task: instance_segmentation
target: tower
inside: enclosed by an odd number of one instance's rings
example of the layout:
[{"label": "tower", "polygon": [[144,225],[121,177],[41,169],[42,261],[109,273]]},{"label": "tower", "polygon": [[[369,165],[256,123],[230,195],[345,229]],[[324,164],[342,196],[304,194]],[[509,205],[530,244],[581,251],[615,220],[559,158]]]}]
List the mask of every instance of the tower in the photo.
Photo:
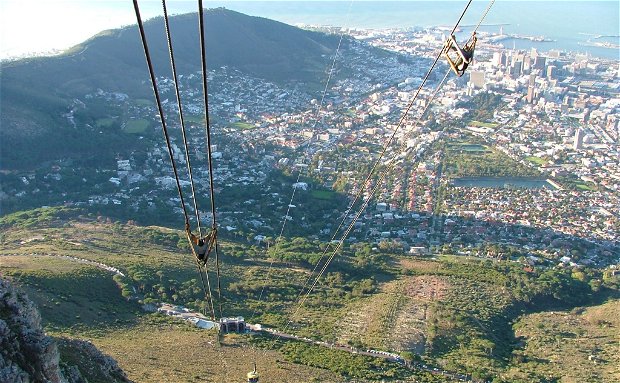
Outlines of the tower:
[{"label": "tower", "polygon": [[476,89],[481,89],[484,87],[485,83],[485,72],[483,71],[471,71],[469,72],[470,76],[469,83]]},{"label": "tower", "polygon": [[578,128],[575,133],[573,147],[573,149],[577,150],[582,148],[583,147],[584,131],[580,128]]},{"label": "tower", "polygon": [[531,104],[533,103],[535,93],[535,89],[534,86],[529,86],[526,98],[528,103]]}]

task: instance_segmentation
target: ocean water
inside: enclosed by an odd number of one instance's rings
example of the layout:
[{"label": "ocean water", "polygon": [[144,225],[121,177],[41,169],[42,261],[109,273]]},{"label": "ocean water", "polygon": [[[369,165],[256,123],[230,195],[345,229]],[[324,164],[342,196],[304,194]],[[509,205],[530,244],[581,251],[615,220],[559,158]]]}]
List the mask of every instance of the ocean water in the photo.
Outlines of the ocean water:
[{"label": "ocean water", "polygon": [[[503,24],[504,33],[532,36],[542,36],[554,42],[534,42],[526,40],[506,40],[501,43],[510,48],[527,49],[534,47],[541,51],[553,49],[586,53],[599,57],[620,59],[620,50],[582,45],[588,44],[588,40],[599,42],[606,41],[616,45],[620,44],[620,1],[497,1],[493,6],[485,20],[481,30],[499,32],[499,24]],[[351,28],[405,28],[439,26],[453,26],[461,13],[467,1],[205,1],[205,7],[223,7],[250,15],[264,17],[294,25],[304,24],[337,26]],[[460,25],[475,25],[489,3],[485,1],[473,1]],[[177,13],[195,11],[184,2],[172,2],[170,8],[175,4],[178,8]],[[609,36],[593,40],[594,35]]]},{"label": "ocean water", "polygon": [[[553,49],[589,53],[595,56],[619,59],[620,53],[618,49],[584,46],[588,41],[607,42],[618,45],[620,6],[620,1],[499,1],[494,4],[485,22],[484,30],[499,32],[499,24],[503,24],[506,33],[534,36],[543,36],[555,42],[534,42],[523,40],[506,40],[502,43],[509,48],[527,49],[534,47],[542,51]],[[66,49],[87,39],[103,30],[136,23],[132,3],[127,0],[105,0],[91,1],[59,0],[38,2],[34,8],[22,0],[0,0],[0,59],[30,53]],[[242,1],[204,0],[204,7],[224,7],[254,16],[260,16],[294,25],[305,24],[357,28],[405,28],[454,25],[467,0],[443,1],[367,1],[359,0],[325,1],[302,0],[298,1]],[[196,0],[167,0],[169,14],[197,12]],[[461,25],[475,24],[488,4],[488,0],[474,0]],[[144,19],[162,15],[161,1],[139,0],[142,15]],[[593,40],[594,35],[612,36]]]}]

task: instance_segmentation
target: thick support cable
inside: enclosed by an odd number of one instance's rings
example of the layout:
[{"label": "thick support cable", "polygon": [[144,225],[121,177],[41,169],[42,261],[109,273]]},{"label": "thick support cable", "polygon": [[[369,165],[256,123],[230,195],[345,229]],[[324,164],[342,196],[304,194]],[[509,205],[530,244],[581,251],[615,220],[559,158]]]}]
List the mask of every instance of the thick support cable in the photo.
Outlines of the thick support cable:
[{"label": "thick support cable", "polygon": [[[382,172],[380,177],[368,196],[359,209],[351,223],[347,227],[336,247],[321,269],[321,270],[315,279],[313,283],[298,305],[298,307],[291,318],[294,318],[312,292],[331,263],[344,243],[344,242],[357,221],[363,213],[374,196],[379,189],[382,182],[393,169],[397,161],[396,160],[397,152],[386,170]],[[438,93],[450,73],[449,69],[437,87],[434,93],[427,103],[427,105],[420,116],[420,120],[429,108],[433,100]]]},{"label": "thick support cable", "polygon": [[474,29],[472,33],[476,33],[478,29],[487,15],[490,10],[494,4],[495,0],[491,0],[489,4],[485,10],[482,17],[480,19],[478,23]]},{"label": "thick support cable", "polygon": [[[204,15],[203,0],[198,0],[199,31],[200,35],[201,60],[202,68],[202,77],[204,97],[206,134],[207,138],[207,145],[210,191],[211,206],[212,218],[212,230],[217,230],[216,213],[214,186],[213,163],[212,154],[211,133],[211,129],[209,117],[208,89],[207,80],[207,73],[205,41]],[[216,238],[215,252],[216,258],[215,260],[217,273],[218,298],[220,309],[220,318],[222,315],[221,304],[221,300],[220,263],[219,246]]]},{"label": "thick support cable", "polygon": [[220,264],[219,249],[219,244],[216,238],[215,246],[215,250],[216,258],[215,256],[216,270],[217,283],[218,301],[218,306],[219,310],[220,318],[223,317],[222,299],[221,286]]},{"label": "thick support cable", "polygon": [[[214,322],[217,320],[214,303],[213,301],[213,297],[210,280],[207,268],[205,267],[201,267],[197,260],[197,264],[198,270],[200,274],[202,283],[203,283],[203,286],[206,280],[206,285],[209,292],[209,293],[208,297],[211,310],[211,315],[212,319]],[[204,277],[203,279],[202,272],[204,269]]]},{"label": "thick support cable", "polygon": [[[393,160],[388,169],[384,172],[366,200],[359,209],[358,212],[342,236],[341,239],[331,255],[325,263],[312,285],[305,295],[292,317],[294,317],[317,284],[327,268],[342,246],[348,235],[378,189],[380,183],[395,164],[395,160]],[[442,54],[443,49],[439,53],[413,98],[407,107],[394,131],[388,140],[379,157],[375,162],[373,166],[365,180],[364,185],[369,181],[378,165],[384,156],[394,137],[397,132],[403,124],[419,94]],[[366,187],[362,186],[356,196],[336,230],[332,239],[333,240],[338,232],[342,227],[351,209],[364,191]],[[432,101],[436,96],[451,71],[448,71],[445,75],[424,109],[420,118],[426,113]],[[465,7],[461,15],[452,30],[451,35],[456,30],[472,1],[470,0]],[[474,34],[490,10],[495,0],[492,0],[480,20],[473,32]],[[319,262],[321,261],[326,252],[324,252]]]},{"label": "thick support cable", "polygon": [[[137,0],[133,0],[134,8],[145,55],[158,110],[161,123],[169,155],[173,170],[185,220],[186,226],[189,226],[189,217],[186,208],[178,173],[174,159],[174,155],[171,144],[166,124],[159,92],[149,51],[142,20],[140,14]],[[205,295],[211,303],[212,311],[214,313],[210,291],[210,286],[207,273],[207,283],[209,286],[208,293],[204,281],[199,264],[198,266],[203,288]],[[188,233],[187,232],[189,244],[195,259],[197,259],[193,245]]]},{"label": "thick support cable", "polygon": [[137,0],[133,0],[133,3],[140,34],[144,52],[155,97],[163,132],[167,147],[170,160],[173,168],[177,189],[179,195],[186,224],[190,223],[181,187],[178,173],[174,159],[174,155],[171,144],[167,128],[162,105],[154,71],[146,39],[143,23],[140,14],[138,2]]},{"label": "thick support cable", "polygon": [[[312,285],[299,303],[291,318],[287,323],[285,330],[291,324],[293,319],[301,308],[318,283],[321,277],[342,246],[348,235],[378,189],[381,183],[392,169],[396,163],[396,158],[395,156],[387,170],[382,173],[379,181],[372,190],[369,196],[359,209],[358,212],[342,236],[337,246],[334,250],[332,254],[322,268],[319,274]],[[406,109],[388,142],[369,174],[369,179],[377,165],[385,153],[389,145],[393,139],[397,131],[404,122],[414,102],[438,61],[441,56],[443,49],[442,48],[412,100]],[[438,86],[430,100],[434,99],[445,81],[449,75],[450,71],[449,69]],[[454,33],[472,1],[470,0],[463,11],[457,22],[452,30],[451,34]],[[483,15],[475,29],[474,33],[482,22],[488,13],[495,0],[492,0]],[[421,118],[429,107],[431,102],[429,101],[422,113]],[[346,214],[336,232],[340,229],[346,217]],[[356,198],[362,193],[364,188],[361,189]],[[351,204],[351,208],[354,205],[355,201]]]},{"label": "thick support cable", "polygon": [[209,174],[210,190],[212,217],[212,228],[216,228],[215,202],[213,168],[212,162],[211,129],[209,115],[208,90],[207,79],[206,53],[205,44],[204,12],[202,0],[198,0],[199,10],[199,23],[200,39],[201,53],[202,75],[203,91],[204,95],[205,117],[205,121],[207,144]]},{"label": "thick support cable", "polygon": [[[383,147],[378,159],[374,163],[366,178],[362,183],[362,186],[355,196],[353,201],[345,213],[343,219],[335,231],[332,240],[334,240],[340,230],[352,208],[359,199],[365,190],[365,186],[372,177],[381,161],[385,155],[396,135],[404,123],[410,111],[430,76],[435,67],[442,55],[443,50],[438,54],[412,99],[407,106],[391,136]],[[469,0],[457,22],[452,30],[452,34],[455,31],[467,10],[473,0]],[[485,13],[488,12],[489,7]]]},{"label": "thick support cable", "polygon": [[[399,122],[381,151],[378,158],[374,162],[373,166],[362,183],[360,189],[356,194],[353,200],[344,214],[342,219],[331,237],[330,243],[335,239],[342,228],[349,214],[366,189],[365,186],[374,175],[376,170],[390,147],[397,133],[402,126],[410,110],[414,104],[441,56],[441,52],[435,59],[423,81],[418,88],[417,92],[407,106],[405,111],[400,118]],[[303,292],[312,278],[312,277],[329,250],[329,242],[312,271],[310,275],[299,294],[298,299],[303,295]]]},{"label": "thick support cable", "polygon": [[[323,266],[314,281],[312,285],[305,294],[299,294],[298,299],[303,295],[285,327],[282,333],[286,333],[288,328],[318,283],[329,265],[335,257],[357,221],[368,205],[370,201],[378,190],[381,183],[385,178],[393,169],[396,163],[396,158],[398,154],[395,154],[388,168],[382,174],[379,180],[371,191],[369,197],[367,198],[359,209],[356,215],[345,231],[333,252]],[[438,93],[450,72],[450,68],[437,87],[431,98],[430,98],[419,119],[421,119],[429,108],[432,101]],[[273,341],[273,345],[279,337],[279,336]]]},{"label": "thick support cable", "polygon": [[[201,281],[203,289],[205,295],[205,299],[207,303],[210,308],[212,321],[216,320],[214,305],[212,295],[212,291],[209,277],[208,270],[205,262],[204,271],[204,278],[203,275],[203,268],[199,262],[199,258],[197,254],[191,238],[191,233],[187,231],[187,235],[193,257],[196,263],[197,269],[200,276]],[[205,277],[206,279],[206,286],[205,283]]]},{"label": "thick support cable", "polygon": [[198,232],[199,236],[202,236],[201,222],[199,212],[196,196],[195,185],[193,176],[186,132],[185,123],[181,99],[177,72],[176,67],[169,23],[169,19],[166,4],[166,0],[162,0],[162,4],[164,17],[165,27],[170,59],[174,83],[181,129],[184,143],[185,155],[187,162],[187,169],[190,181],[193,202],[197,223]]},{"label": "thick support cable", "polygon": [[[335,67],[344,37],[344,27],[341,31],[335,53],[330,66],[325,85],[323,89],[320,101],[317,106],[314,122],[312,126],[312,132],[314,133],[319,120],[321,110],[323,106],[328,88],[334,73]],[[284,216],[279,234],[275,242],[275,249],[277,250],[284,235],[284,232],[291,208],[296,192],[296,188],[294,187]],[[262,287],[259,295],[257,304],[250,318],[254,318],[257,313],[258,308],[263,299],[264,293],[267,285],[271,278],[271,273],[273,268],[274,260],[272,260],[269,265],[265,283]],[[312,271],[308,279],[301,289],[300,294],[303,292],[323,257],[323,255]],[[302,173],[300,168],[295,184],[296,184],[300,181]],[[347,17],[350,16],[350,12],[353,0],[350,1]],[[309,138],[302,146],[306,144],[309,146],[313,138]]]},{"label": "thick support cable", "polygon": [[[210,307],[211,317],[213,321],[216,321],[215,309],[212,295],[211,290],[210,280],[209,278],[208,271],[205,267],[204,270],[196,260],[197,267],[201,280],[202,285],[205,292],[205,296]],[[210,292],[207,295],[206,291]],[[204,278],[203,275],[203,269],[204,271]],[[206,288],[205,285],[205,280],[206,282]]]}]

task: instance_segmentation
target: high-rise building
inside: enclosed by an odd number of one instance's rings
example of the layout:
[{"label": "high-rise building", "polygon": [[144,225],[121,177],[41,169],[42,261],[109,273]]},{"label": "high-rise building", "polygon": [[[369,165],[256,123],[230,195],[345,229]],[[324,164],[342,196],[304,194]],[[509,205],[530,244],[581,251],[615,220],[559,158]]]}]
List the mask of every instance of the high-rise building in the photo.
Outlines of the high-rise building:
[{"label": "high-rise building", "polygon": [[529,74],[532,68],[532,60],[529,56],[525,55],[523,59],[523,65],[522,70],[523,74]]},{"label": "high-rise building", "polygon": [[546,63],[546,57],[542,56],[537,56],[534,61],[532,68],[540,70],[543,74],[545,69]]},{"label": "high-rise building", "polygon": [[578,128],[575,133],[573,147],[573,149],[577,150],[582,148],[584,139],[585,133],[582,129]]},{"label": "high-rise building", "polygon": [[484,87],[485,83],[485,72],[483,71],[470,71],[470,77],[469,82],[474,89],[481,89]]},{"label": "high-rise building", "polygon": [[512,78],[517,78],[521,76],[523,62],[521,61],[514,61],[510,71],[510,74]]},{"label": "high-rise building", "polygon": [[501,52],[494,52],[492,61],[492,65],[496,67],[500,67],[502,64],[502,57],[503,53]]},{"label": "high-rise building", "polygon": [[500,58],[501,62],[502,67],[503,66],[507,66],[508,61],[508,57],[504,51],[501,52],[501,56]]},{"label": "high-rise building", "polygon": [[549,65],[547,68],[547,77],[549,80],[553,79],[553,78],[556,74],[556,67],[553,65]]},{"label": "high-rise building", "polygon": [[532,104],[534,99],[535,94],[535,90],[534,86],[530,86],[529,85],[527,94],[526,99],[529,104]]}]

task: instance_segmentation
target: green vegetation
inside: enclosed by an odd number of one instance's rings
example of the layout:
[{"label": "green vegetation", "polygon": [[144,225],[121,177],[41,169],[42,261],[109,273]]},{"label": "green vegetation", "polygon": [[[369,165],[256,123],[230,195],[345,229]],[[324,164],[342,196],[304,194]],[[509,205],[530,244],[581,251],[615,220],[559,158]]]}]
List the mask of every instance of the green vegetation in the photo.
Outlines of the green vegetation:
[{"label": "green vegetation", "polygon": [[2,263],[2,271],[6,276],[18,281],[24,286],[29,296],[38,306],[47,329],[68,331],[74,333],[80,329],[99,328],[122,325],[133,323],[136,315],[139,311],[139,307],[123,298],[109,273],[88,265],[84,265],[57,257],[41,256],[32,256],[28,258],[21,256],[3,256]]},{"label": "green vegetation", "polygon": [[447,145],[444,160],[444,170],[445,174],[453,178],[468,177],[534,177],[539,176],[539,172],[521,164],[512,159],[502,152],[479,145],[484,150],[480,150],[475,144],[469,143],[459,143],[453,144],[451,143]]},{"label": "green vegetation", "polygon": [[188,324],[157,314],[147,314],[142,316],[136,324],[122,327],[105,332],[92,332],[85,335],[102,351],[114,357],[135,383],[144,383],[169,381],[182,382],[243,381],[247,372],[253,370],[252,362],[256,359],[261,379],[272,382],[304,382],[308,381],[327,382],[343,382],[338,376],[325,370],[285,362],[279,352],[270,350],[253,350],[246,336],[228,335],[219,339],[213,331],[201,330]]},{"label": "green vegetation", "polygon": [[142,119],[137,119],[133,120],[130,120],[125,123],[123,130],[124,132],[130,134],[140,134],[144,133],[149,126],[150,122],[146,120]]},{"label": "green vegetation", "polygon": [[608,382],[620,380],[620,372],[615,368],[620,362],[617,343],[618,328],[620,324],[620,301],[613,300],[601,305],[575,309],[569,311],[537,313],[523,316],[514,325],[515,333],[522,342],[523,346],[513,352],[506,378],[514,382],[551,381]]},{"label": "green vegetation", "polygon": [[336,193],[331,191],[325,190],[312,190],[310,194],[312,197],[317,199],[324,200],[330,200],[334,198],[336,194]]},{"label": "green vegetation", "polygon": [[78,214],[79,210],[65,207],[55,207],[51,208],[40,208],[32,210],[16,212],[0,217],[0,227],[5,228],[12,228],[46,227],[54,223],[58,225],[65,220],[69,218],[74,217]]},{"label": "green vegetation", "polygon": [[[591,302],[594,296],[604,299],[610,290],[601,289],[588,282],[600,279],[600,274],[591,270],[581,274],[578,279],[570,269],[531,271],[526,271],[516,264],[475,260],[467,261],[449,256],[440,262],[440,268],[432,271],[431,275],[441,276],[451,287],[444,300],[434,303],[427,333],[430,355],[435,359],[442,360],[444,365],[448,370],[467,371],[473,375],[487,379],[497,375],[506,368],[518,344],[510,324],[525,312],[576,307]],[[423,273],[428,276],[428,267]]]},{"label": "green vegetation", "polygon": [[115,118],[111,118],[107,117],[109,118],[101,118],[96,120],[96,122],[95,126],[99,128],[107,128],[112,127],[112,126],[115,122]]},{"label": "green vegetation", "polygon": [[446,145],[448,149],[453,152],[460,152],[485,153],[489,152],[488,146],[477,143],[465,142],[451,142]]},{"label": "green vegetation", "polygon": [[[616,324],[607,322],[603,313],[585,323],[577,306],[599,304],[618,297],[618,277],[589,268],[532,269],[513,262],[485,261],[448,256],[435,260],[390,256],[390,243],[380,245],[378,252],[369,244],[345,245],[303,306],[297,310],[297,296],[311,275],[310,271],[326,249],[323,243],[302,238],[288,238],[276,244],[271,237],[258,244],[241,239],[234,242],[222,241],[222,283],[225,314],[244,316],[251,324],[256,322],[302,336],[364,349],[403,350],[415,363],[420,357],[426,363],[457,372],[467,372],[482,380],[505,375],[528,381],[527,369],[540,365],[546,376],[562,376],[560,365],[537,351],[553,347],[559,361],[565,354],[577,359],[578,342],[566,341],[573,346],[556,346],[561,338],[574,339],[568,332],[591,343],[601,376],[607,377],[615,360],[609,347]],[[181,232],[157,227],[143,227],[112,222],[102,217],[78,217],[79,211],[60,208],[17,213],[1,218],[0,272],[21,284],[41,309],[45,329],[54,336],[86,338],[117,359],[135,381],[159,381],[163,369],[170,367],[176,380],[204,379],[205,370],[199,371],[192,366],[171,367],[185,355],[165,356],[172,344],[183,350],[201,347],[207,355],[225,355],[245,361],[252,346],[262,348],[260,359],[269,375],[280,381],[296,381],[295,374],[306,371],[321,381],[338,381],[337,375],[352,379],[414,379],[432,383],[434,376],[377,359],[300,342],[278,341],[274,351],[272,338],[225,336],[219,346],[213,334],[163,316],[143,312],[141,303],[171,302],[202,311],[206,308],[200,282]],[[528,322],[539,315],[552,315],[547,310],[567,310],[579,320],[565,322],[575,328],[547,327],[548,320]],[[61,256],[72,256],[108,264],[124,272],[125,277]],[[205,368],[212,375],[224,374],[227,368],[214,362]],[[540,322],[549,337],[539,337]],[[251,366],[236,365],[234,369],[249,370]],[[588,371],[589,365],[582,362],[580,369]]]},{"label": "green vegetation", "polygon": [[[484,121],[488,121],[493,119],[494,111],[502,106],[502,96],[497,94],[489,93],[479,93],[473,97],[470,101],[457,104],[457,107],[463,107],[469,109],[470,113],[468,113],[466,117],[467,119],[466,124],[474,121],[478,124],[484,124]],[[482,126],[484,125],[477,125]]]},{"label": "green vegetation", "polygon": [[595,186],[591,184],[583,183],[577,183],[574,185],[576,189],[583,191],[593,191],[597,190]]},{"label": "green vegetation", "polygon": [[534,156],[529,156],[525,158],[527,159],[526,160],[531,162],[537,165],[541,166],[545,164],[547,162],[542,158]]},{"label": "green vegetation", "polygon": [[[84,98],[98,89],[128,94],[130,103],[140,108],[153,107],[154,103],[139,41],[127,26],[100,34],[76,46],[70,51],[58,56],[31,58],[3,63],[0,79],[2,86],[0,101],[2,105],[0,139],[3,169],[27,169],[46,161],[71,158],[81,161],[86,158],[113,158],[119,152],[130,152],[147,144],[129,140],[116,122],[106,127],[103,134],[98,133],[103,126],[96,129],[81,129],[89,126],[97,127],[96,122],[116,116],[124,117],[121,121],[136,115],[126,116],[130,108],[113,108],[114,102]],[[276,83],[287,83],[292,80],[305,83],[310,88],[319,88],[322,82],[322,74],[329,60],[327,52],[332,52],[338,44],[338,36],[302,30],[285,24],[248,16],[222,8],[205,11],[207,44],[211,48],[210,63],[213,67],[233,67],[249,75]],[[179,40],[190,46],[198,46],[198,38],[188,14],[171,17],[170,22]],[[175,57],[181,74],[190,74],[200,70],[200,62],[194,49],[181,49]],[[169,68],[168,55],[154,55],[154,65],[158,68]],[[163,30],[163,18],[154,18],[146,23],[147,29]],[[76,129],[68,123],[66,115],[69,110],[74,110],[74,121],[80,129]],[[74,107],[74,99],[82,102],[78,108]],[[128,133],[139,133],[130,128]]]},{"label": "green vegetation", "polygon": [[255,129],[255,126],[251,124],[243,122],[237,122],[232,124],[231,123],[230,127],[241,130],[250,130]]},{"label": "green vegetation", "polygon": [[[346,351],[329,349],[297,341],[286,341],[288,342],[276,341],[278,350],[282,352],[289,361],[300,364],[326,369],[343,376],[355,379],[367,379],[372,380],[402,378],[410,375],[411,373],[399,366],[381,359],[352,354]],[[265,347],[273,345],[269,341],[261,340]]]},{"label": "green vegetation", "polygon": [[597,187],[595,184],[583,181],[579,178],[575,176],[567,176],[563,177],[558,177],[557,181],[565,188],[570,190],[587,191],[596,191]]}]

